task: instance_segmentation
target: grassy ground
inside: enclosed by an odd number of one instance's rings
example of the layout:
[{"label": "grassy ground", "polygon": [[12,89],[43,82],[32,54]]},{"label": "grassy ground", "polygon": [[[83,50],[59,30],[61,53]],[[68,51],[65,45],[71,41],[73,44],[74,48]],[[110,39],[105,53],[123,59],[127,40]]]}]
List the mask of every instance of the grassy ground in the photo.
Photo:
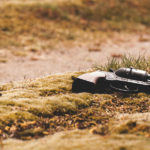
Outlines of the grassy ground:
[{"label": "grassy ground", "polygon": [[[6,84],[0,86],[0,145],[2,149],[37,149],[41,150],[52,149],[60,149],[64,150],[69,149],[93,149],[132,150],[143,149],[148,150],[150,146],[150,96],[144,93],[134,94],[121,94],[117,93],[109,94],[96,94],[84,93],[76,94],[71,92],[73,78],[85,72],[75,72],[58,75],[53,75],[43,78],[21,82],[13,82]],[[145,32],[149,33],[150,19],[150,0],[141,0],[110,0],[106,1],[98,0],[84,0],[64,1],[57,3],[34,1],[17,1],[11,0],[8,2],[1,1],[0,12],[0,49],[9,49],[15,56],[26,56],[28,51],[36,52],[39,50],[45,51],[50,50],[60,43],[74,44],[74,41],[86,44],[86,42],[97,39],[102,42],[105,38],[112,37],[114,32],[123,32],[136,33]],[[116,69],[120,67],[133,67],[146,70],[150,72],[150,60],[143,57],[135,58],[125,56],[118,60],[114,59],[110,61],[104,66],[98,66],[92,70],[98,69],[107,70],[110,68]],[[5,58],[0,61],[5,61]]]},{"label": "grassy ground", "polygon": [[125,1],[115,0],[104,1],[100,0],[80,0],[76,1],[49,2],[45,1],[44,2],[34,1],[22,1],[17,3],[13,1],[6,2],[5,4],[2,0],[0,10],[0,48],[6,48],[13,49],[18,47],[27,50],[35,51],[41,49],[49,49],[62,41],[66,41],[72,43],[74,40],[82,42],[89,41],[96,39],[102,39],[108,34],[107,38],[114,33],[112,32],[119,32],[123,31],[138,32],[143,31],[148,32],[150,24],[150,15],[149,0],[142,1],[138,0],[133,1],[129,0]]},{"label": "grassy ground", "polygon": [[[79,72],[77,73],[68,73],[66,74],[49,76],[44,78],[27,81],[20,83],[16,82],[2,85],[0,87],[1,91],[0,104],[0,123],[1,145],[5,149],[20,149],[21,146],[25,149],[61,149],[67,149],[70,147],[73,149],[98,149],[101,144],[102,149],[142,149],[149,149],[150,125],[150,116],[149,112],[150,104],[150,95],[142,93],[136,94],[123,94],[119,93],[107,94],[95,94],[85,93],[75,94],[71,92],[71,89],[73,78],[85,72]],[[130,60],[132,59],[132,66],[136,68],[141,63],[141,69],[150,69],[147,65],[149,63],[149,59],[147,60],[142,57],[137,59],[133,58],[128,58],[126,56],[121,59],[123,60],[114,63],[114,59],[103,68],[107,69],[113,66],[117,68],[123,63],[126,68],[130,64]],[[29,140],[27,141],[21,141],[23,140]],[[40,138],[44,136],[47,137]]]}]

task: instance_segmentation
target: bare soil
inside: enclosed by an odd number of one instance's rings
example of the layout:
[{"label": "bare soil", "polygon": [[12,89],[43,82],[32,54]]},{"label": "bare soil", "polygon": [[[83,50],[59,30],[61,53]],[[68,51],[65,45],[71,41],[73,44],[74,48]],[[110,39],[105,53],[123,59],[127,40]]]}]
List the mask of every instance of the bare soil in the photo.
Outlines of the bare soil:
[{"label": "bare soil", "polygon": [[136,56],[142,55],[146,56],[150,56],[150,35],[139,35],[120,34],[116,33],[116,35],[113,39],[109,39],[105,42],[100,44],[93,41],[91,43],[87,44],[82,43],[75,46],[69,48],[65,46],[61,45],[58,46],[57,50],[50,50],[47,52],[33,53],[35,52],[29,53],[31,54],[26,57],[12,56],[9,52],[3,49],[0,50],[0,57],[7,55],[8,61],[0,63],[0,83],[15,81],[20,81],[20,80],[36,78],[49,75],[51,74],[68,72],[86,70],[97,65],[103,64],[107,62],[112,56],[118,59],[124,54]]}]

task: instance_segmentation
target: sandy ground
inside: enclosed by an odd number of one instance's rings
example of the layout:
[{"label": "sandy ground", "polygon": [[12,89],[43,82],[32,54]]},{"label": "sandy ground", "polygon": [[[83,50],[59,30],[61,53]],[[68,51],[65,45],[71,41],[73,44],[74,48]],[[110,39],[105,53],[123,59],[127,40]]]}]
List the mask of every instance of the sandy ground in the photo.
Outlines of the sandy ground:
[{"label": "sandy ground", "polygon": [[14,81],[20,81],[20,80],[36,78],[46,76],[51,74],[68,72],[73,71],[77,71],[86,70],[92,67],[97,65],[106,63],[108,59],[109,59],[113,56],[118,56],[124,54],[128,54],[135,56],[141,55],[150,56],[150,36],[146,35],[142,36],[142,38],[141,39],[141,35],[135,35],[129,36],[119,35],[119,37],[117,37],[112,40],[108,40],[104,43],[96,46],[96,48],[88,45],[76,46],[69,49],[64,47],[59,47],[61,48],[56,51],[51,51],[47,54],[43,53],[40,54],[35,56],[34,54],[29,57],[25,57],[21,58],[21,57],[12,58],[10,57],[9,61],[6,63],[0,63],[0,81],[1,83]]}]

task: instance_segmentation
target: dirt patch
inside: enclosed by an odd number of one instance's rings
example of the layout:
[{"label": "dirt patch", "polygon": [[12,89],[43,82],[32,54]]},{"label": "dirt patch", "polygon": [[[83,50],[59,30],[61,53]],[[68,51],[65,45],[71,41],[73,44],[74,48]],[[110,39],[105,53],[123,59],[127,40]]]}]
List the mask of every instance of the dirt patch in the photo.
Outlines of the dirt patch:
[{"label": "dirt patch", "polygon": [[[98,65],[103,64],[107,62],[108,58],[113,57],[119,59],[124,54],[132,55],[135,56],[142,55],[146,56],[150,56],[150,50],[149,52],[150,42],[150,36],[146,35],[135,35],[120,34],[116,33],[115,37],[111,40],[107,40],[106,42],[100,44],[93,41],[89,44],[85,44],[81,43],[69,48],[62,44],[58,44],[58,46],[55,50],[51,50],[48,52],[43,52],[37,53],[33,51],[27,56],[17,55],[19,56],[13,56],[4,50],[1,50],[0,56],[1,55],[3,59],[0,64],[0,83],[6,82],[15,81],[34,78],[50,75],[51,74],[67,72],[76,71],[86,70]],[[7,56],[5,62],[4,60],[5,56]]]}]

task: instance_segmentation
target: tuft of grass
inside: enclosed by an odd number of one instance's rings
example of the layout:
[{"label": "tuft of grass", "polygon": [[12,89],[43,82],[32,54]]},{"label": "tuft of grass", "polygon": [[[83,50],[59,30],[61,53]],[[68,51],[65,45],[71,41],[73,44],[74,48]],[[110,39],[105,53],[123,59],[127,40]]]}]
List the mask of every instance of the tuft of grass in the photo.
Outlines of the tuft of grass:
[{"label": "tuft of grass", "polygon": [[119,68],[126,67],[128,68],[133,67],[133,68],[145,70],[149,72],[150,70],[150,62],[149,60],[150,58],[147,58],[143,55],[139,55],[138,57],[134,57],[129,55],[124,55],[119,59],[117,59],[113,57],[114,58],[108,59],[108,63],[105,64],[107,65],[102,66],[98,66],[94,69],[99,69],[109,71],[110,67],[111,68],[115,70],[117,70]]}]

